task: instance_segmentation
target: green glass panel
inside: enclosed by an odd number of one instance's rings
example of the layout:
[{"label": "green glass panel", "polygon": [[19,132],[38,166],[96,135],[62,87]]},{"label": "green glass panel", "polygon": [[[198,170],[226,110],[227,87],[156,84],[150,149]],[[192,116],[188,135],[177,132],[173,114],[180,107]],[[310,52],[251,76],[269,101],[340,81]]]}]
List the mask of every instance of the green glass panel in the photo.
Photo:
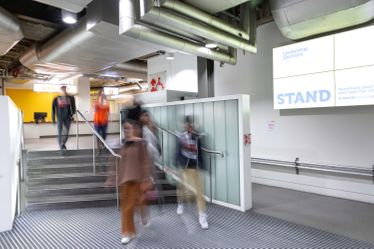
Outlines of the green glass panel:
[{"label": "green glass panel", "polygon": [[239,127],[238,122],[238,100],[229,100],[225,102],[226,126],[226,152],[227,170],[226,168],[227,176],[227,184],[228,188],[227,190],[228,196],[228,203],[236,205],[240,205],[240,179],[239,156],[239,135],[238,131]]}]

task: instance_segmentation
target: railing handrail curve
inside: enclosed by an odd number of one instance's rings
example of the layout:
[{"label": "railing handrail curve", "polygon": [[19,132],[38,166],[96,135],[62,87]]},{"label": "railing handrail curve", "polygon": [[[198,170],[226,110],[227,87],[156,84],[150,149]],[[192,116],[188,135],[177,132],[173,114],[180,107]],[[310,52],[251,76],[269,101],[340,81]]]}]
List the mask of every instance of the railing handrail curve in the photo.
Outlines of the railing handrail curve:
[{"label": "railing handrail curve", "polygon": [[[204,147],[201,147],[202,150],[207,153],[212,154],[216,154],[222,156],[220,157],[224,157],[224,152],[215,150],[211,150]],[[163,128],[157,125],[156,126],[157,128],[170,134],[175,135],[173,136],[178,137],[178,135],[174,132]],[[199,135],[198,133],[197,135]]]},{"label": "railing handrail curve", "polygon": [[[76,110],[76,111],[86,124],[93,133],[103,144],[108,150],[112,155],[118,158],[122,158],[120,157],[122,156],[114,152],[101,136],[100,136],[94,128],[79,110]],[[76,135],[79,136],[79,134]]]}]

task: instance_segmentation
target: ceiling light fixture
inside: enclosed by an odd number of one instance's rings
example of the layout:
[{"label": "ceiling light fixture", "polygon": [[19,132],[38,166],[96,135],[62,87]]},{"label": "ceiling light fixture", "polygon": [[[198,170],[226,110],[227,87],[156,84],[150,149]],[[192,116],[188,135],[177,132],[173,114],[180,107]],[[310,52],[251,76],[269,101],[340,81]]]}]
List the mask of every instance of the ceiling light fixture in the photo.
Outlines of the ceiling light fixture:
[{"label": "ceiling light fixture", "polygon": [[218,45],[218,44],[214,42],[209,42],[205,44],[205,47],[208,48],[213,49],[219,46]]},{"label": "ceiling light fixture", "polygon": [[174,53],[167,53],[166,58],[166,60],[174,60]]},{"label": "ceiling light fixture", "polygon": [[68,24],[75,24],[77,21],[77,16],[76,14],[62,9],[61,11],[61,15],[63,22],[67,23]]}]

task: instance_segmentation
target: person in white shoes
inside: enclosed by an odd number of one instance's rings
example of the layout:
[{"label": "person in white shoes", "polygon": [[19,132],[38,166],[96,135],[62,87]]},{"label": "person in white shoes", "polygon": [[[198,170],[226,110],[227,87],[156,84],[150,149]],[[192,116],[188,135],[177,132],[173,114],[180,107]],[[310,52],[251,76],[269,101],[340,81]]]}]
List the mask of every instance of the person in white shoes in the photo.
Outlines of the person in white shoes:
[{"label": "person in white shoes", "polygon": [[193,194],[195,194],[196,198],[199,215],[199,223],[203,229],[208,229],[208,225],[206,211],[206,205],[205,200],[203,194],[203,189],[201,179],[201,175],[200,170],[202,170],[203,166],[201,154],[201,147],[199,143],[199,136],[194,130],[192,122],[192,118],[190,116],[186,116],[185,121],[185,131],[178,136],[178,143],[179,147],[177,150],[177,162],[181,169],[181,175],[184,183],[178,185],[177,192],[178,199],[178,203],[177,214],[183,214],[183,203],[186,195],[191,195],[190,190],[189,192],[185,185],[192,187],[195,190]]}]

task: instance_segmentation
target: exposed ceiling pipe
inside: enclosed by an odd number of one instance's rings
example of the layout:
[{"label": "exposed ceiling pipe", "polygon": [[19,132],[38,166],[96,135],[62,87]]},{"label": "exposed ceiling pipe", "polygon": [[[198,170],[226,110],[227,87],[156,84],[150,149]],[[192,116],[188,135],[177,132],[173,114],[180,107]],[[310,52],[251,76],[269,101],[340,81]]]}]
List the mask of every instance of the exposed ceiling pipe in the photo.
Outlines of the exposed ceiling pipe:
[{"label": "exposed ceiling pipe", "polygon": [[158,31],[148,28],[142,25],[136,24],[139,14],[138,12],[140,8],[138,0],[120,0],[119,11],[120,9],[120,14],[119,31],[120,35],[129,36],[138,39],[143,40],[178,50],[187,52],[199,56],[210,59],[219,61],[230,64],[236,64],[236,50],[232,49],[230,53],[226,53],[214,50],[209,49],[195,43]]},{"label": "exposed ceiling pipe", "polygon": [[6,10],[0,6],[0,55],[2,56],[4,55],[15,45],[24,37],[23,34],[21,27],[17,19],[10,13]]},{"label": "exposed ceiling pipe", "polygon": [[256,10],[252,2],[247,2],[241,5],[240,6],[240,11],[241,15],[240,18],[240,22],[241,26],[246,33],[249,34],[249,44],[256,47],[256,43],[257,39],[256,34],[257,36],[257,17]]},{"label": "exposed ceiling pipe", "polygon": [[59,8],[75,13],[77,13],[83,10],[92,0],[32,0],[34,1],[49,5]]},{"label": "exposed ceiling pipe", "polygon": [[210,26],[214,27],[218,29],[226,32],[232,35],[242,39],[249,40],[250,37],[248,32],[237,27],[235,27],[231,24],[227,23],[221,19],[214,16],[188,4],[182,2],[178,0],[167,0],[160,5],[163,7],[195,19]]},{"label": "exposed ceiling pipe", "polygon": [[236,64],[236,50],[232,50],[232,53],[230,54],[223,53],[218,51],[212,50],[188,41],[148,28],[141,25],[135,24],[128,30],[122,34],[138,39],[143,40],[183,51],[202,57],[209,59],[216,60],[226,63],[231,64]]},{"label": "exposed ceiling pipe", "polygon": [[222,44],[247,51],[253,53],[257,53],[257,48],[249,43],[248,41],[238,38],[214,28],[206,26],[191,18],[178,15],[169,10],[157,7],[153,7],[142,17],[147,21],[153,23],[156,25],[159,23],[172,23],[173,26],[178,28],[184,31],[189,32],[194,34],[198,34],[210,40],[215,41]]},{"label": "exposed ceiling pipe", "polygon": [[135,72],[140,73],[147,73],[147,64],[146,62],[136,61],[128,61],[130,62],[122,63],[118,64],[112,67],[112,69],[122,70]]}]

